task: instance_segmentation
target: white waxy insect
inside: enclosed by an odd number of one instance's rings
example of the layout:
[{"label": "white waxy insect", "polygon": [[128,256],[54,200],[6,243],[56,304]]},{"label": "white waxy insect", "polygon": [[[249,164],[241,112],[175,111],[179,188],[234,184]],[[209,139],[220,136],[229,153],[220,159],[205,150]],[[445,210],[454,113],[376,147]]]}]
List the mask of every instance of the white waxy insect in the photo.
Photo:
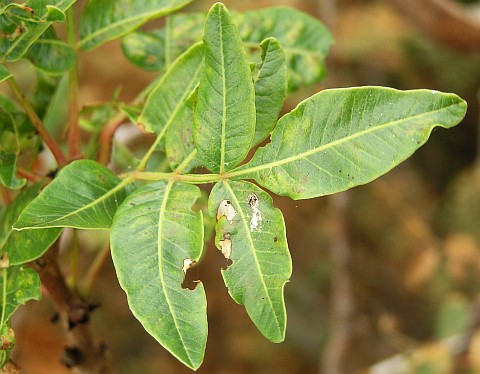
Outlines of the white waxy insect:
[{"label": "white waxy insect", "polygon": [[233,207],[233,206],[230,200],[222,200],[219,205],[217,210],[217,214],[216,217],[217,221],[223,216],[225,216],[230,223],[231,223],[237,212]]},{"label": "white waxy insect", "polygon": [[248,195],[247,200],[248,205],[250,209],[251,216],[250,223],[250,231],[252,232],[256,230],[259,226],[262,220],[262,214],[259,208],[259,200],[256,194],[252,193],[253,194]]}]

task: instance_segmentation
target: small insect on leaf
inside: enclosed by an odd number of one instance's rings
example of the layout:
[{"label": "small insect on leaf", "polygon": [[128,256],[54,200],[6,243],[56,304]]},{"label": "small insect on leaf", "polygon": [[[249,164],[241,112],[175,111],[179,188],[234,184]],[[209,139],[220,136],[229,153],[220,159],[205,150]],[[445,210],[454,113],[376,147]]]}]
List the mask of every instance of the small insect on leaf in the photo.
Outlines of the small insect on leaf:
[{"label": "small insect on leaf", "polygon": [[238,212],[234,209],[232,204],[230,200],[222,200],[219,205],[218,208],[216,217],[217,221],[223,216],[225,216],[230,223],[232,223],[233,219],[237,213]]},{"label": "small insect on leaf", "polygon": [[256,230],[259,226],[262,220],[262,214],[259,208],[259,200],[256,194],[253,193],[248,195],[247,200],[248,205],[250,209],[251,218],[250,223],[250,231],[252,232]]}]

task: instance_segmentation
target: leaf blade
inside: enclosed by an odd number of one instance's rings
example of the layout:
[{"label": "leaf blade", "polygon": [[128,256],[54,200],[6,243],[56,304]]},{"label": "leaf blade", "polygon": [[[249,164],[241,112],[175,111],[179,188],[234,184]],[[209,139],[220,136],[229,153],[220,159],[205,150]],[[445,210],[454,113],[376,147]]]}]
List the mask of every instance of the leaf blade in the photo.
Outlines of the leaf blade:
[{"label": "leaf blade", "polygon": [[152,89],[148,96],[143,110],[138,120],[139,123],[143,124],[146,130],[160,134],[167,130],[183,104],[192,93],[199,82],[201,73],[204,65],[203,60],[203,45],[198,43],[187,51],[177,59],[166,73]]},{"label": "leaf blade", "polygon": [[253,144],[257,144],[264,140],[273,129],[276,124],[277,120],[287,93],[288,80],[287,75],[287,67],[285,61],[285,54],[282,48],[276,39],[271,37],[264,40],[260,45],[262,49],[262,63],[258,75],[254,80],[255,94],[256,124]]},{"label": "leaf blade", "polygon": [[250,71],[245,52],[232,18],[222,3],[217,3],[212,7],[207,16],[203,38],[205,49],[205,68],[199,86],[197,106],[195,112],[194,139],[196,148],[206,165],[212,172],[221,173],[225,170],[230,170],[243,160],[250,149],[254,135],[255,123],[254,89]]},{"label": "leaf blade", "polygon": [[221,248],[220,240],[231,240],[231,259],[233,263],[226,270],[222,270],[222,274],[229,293],[236,302],[245,305],[248,314],[261,333],[274,342],[279,342],[284,339],[286,326],[286,315],[283,292],[284,287],[291,275],[291,260],[286,238],[285,225],[281,211],[273,206],[271,197],[265,192],[250,182],[223,181],[216,184],[211,193],[209,200],[209,210],[211,215],[216,215],[220,203],[225,200],[230,201],[237,213],[230,221],[224,217],[219,218],[216,227],[217,233],[215,243],[217,248]]},{"label": "leaf blade", "polygon": [[133,313],[151,335],[184,364],[194,369],[199,367],[203,359],[207,336],[206,301],[203,285],[199,283],[194,290],[182,289],[182,267],[184,259],[199,260],[203,250],[203,221],[201,212],[195,212],[190,209],[200,195],[198,187],[182,183],[170,183],[158,182],[143,186],[130,195],[118,210],[112,228],[112,256],[120,284],[127,294],[129,305]]},{"label": "leaf blade", "polygon": [[104,43],[122,36],[135,29],[148,21],[173,12],[188,4],[191,0],[120,0],[116,1],[104,0],[90,0],[82,14],[80,26],[80,39],[79,46],[85,50],[91,50]]},{"label": "leaf blade", "polygon": [[35,184],[21,192],[12,203],[8,207],[3,217],[1,227],[3,228],[0,234],[0,254],[8,253],[9,265],[20,265],[34,260],[42,256],[55,241],[59,236],[62,230],[61,228],[56,228],[40,230],[25,230],[19,231],[13,230],[12,225],[18,218],[23,209],[37,196],[41,188],[41,184]]},{"label": "leaf blade", "polygon": [[60,171],[59,175],[26,207],[13,227],[18,230],[27,229],[35,229],[57,227],[65,227],[99,229],[109,229],[116,210],[128,193],[126,186],[131,181],[118,179],[109,169],[91,160],[78,160],[68,165]]},{"label": "leaf blade", "polygon": [[401,91],[380,87],[362,87],[357,88],[325,90],[300,103],[294,110],[281,118],[272,134],[272,141],[264,147],[259,148],[249,163],[239,168],[236,174],[256,180],[259,184],[277,194],[289,196],[295,199],[305,199],[339,192],[361,184],[365,184],[385,173],[410,156],[418,148],[426,142],[433,128],[437,126],[447,128],[452,127],[459,123],[466,111],[466,103],[456,95],[424,90]]}]

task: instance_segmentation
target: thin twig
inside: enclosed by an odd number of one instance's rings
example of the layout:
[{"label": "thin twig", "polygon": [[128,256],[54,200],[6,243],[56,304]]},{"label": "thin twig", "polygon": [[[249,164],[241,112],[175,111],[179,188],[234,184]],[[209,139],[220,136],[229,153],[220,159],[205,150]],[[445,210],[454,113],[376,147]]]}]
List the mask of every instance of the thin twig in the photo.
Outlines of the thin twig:
[{"label": "thin twig", "polygon": [[17,170],[17,174],[18,176],[26,179],[31,182],[35,183],[39,182],[43,180],[48,180],[49,178],[45,176],[40,176],[29,171],[21,168],[18,168]]},{"label": "thin twig", "polygon": [[[78,79],[78,63],[76,60],[69,72],[69,103],[68,126],[68,134],[69,154],[70,160],[78,159],[81,157],[80,142],[79,116],[78,91],[79,86]],[[75,48],[76,44],[75,18],[74,7],[70,7],[67,12],[67,39],[70,46]]]},{"label": "thin twig", "polygon": [[117,129],[127,118],[125,114],[120,112],[111,119],[102,129],[99,140],[99,148],[98,161],[104,165],[108,164],[110,157],[112,145],[112,139],[114,134]]},{"label": "thin twig", "polygon": [[87,275],[85,276],[85,280],[82,289],[82,294],[85,298],[89,298],[93,289],[93,286],[99,275],[106,261],[109,257],[110,251],[110,244],[111,243],[107,242],[97,255],[94,260],[92,264],[89,268]]},{"label": "thin twig", "polygon": [[16,82],[13,78],[7,80],[9,85],[16,97],[18,101],[24,109],[28,117],[37,131],[40,136],[47,146],[51,151],[55,158],[59,166],[63,166],[67,164],[67,161],[62,151],[56,142],[51,136],[40,119],[37,114],[32,107],[25,98],[21,91]]}]

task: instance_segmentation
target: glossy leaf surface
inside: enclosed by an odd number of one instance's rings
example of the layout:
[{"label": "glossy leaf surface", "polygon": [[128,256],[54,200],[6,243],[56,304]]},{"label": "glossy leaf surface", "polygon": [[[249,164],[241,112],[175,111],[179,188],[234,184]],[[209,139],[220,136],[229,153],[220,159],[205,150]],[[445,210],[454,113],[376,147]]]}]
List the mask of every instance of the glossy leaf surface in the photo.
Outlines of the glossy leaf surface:
[{"label": "glossy leaf surface", "polygon": [[186,259],[198,261],[201,256],[203,248],[203,222],[201,212],[192,211],[192,206],[200,196],[199,188],[189,184],[157,182],[143,186],[130,195],[120,207],[115,217],[111,233],[112,256],[120,284],[127,294],[130,309],[151,335],[184,364],[194,369],[199,367],[203,359],[207,336],[206,299],[203,286],[200,282],[194,290],[182,289],[183,274],[182,268]]},{"label": "glossy leaf surface", "polygon": [[286,318],[283,291],[285,284],[291,276],[291,260],[287,244],[284,220],[281,211],[273,206],[271,197],[265,192],[250,182],[218,182],[212,190],[209,201],[209,210],[211,215],[216,216],[220,204],[225,200],[229,201],[236,212],[233,218],[224,216],[220,217],[216,226],[216,238],[215,243],[217,248],[221,248],[221,240],[231,240],[231,259],[233,263],[225,270],[221,270],[224,280],[230,294],[237,303],[244,304],[250,317],[262,334],[274,342],[280,342],[285,338]]},{"label": "glossy leaf surface", "polygon": [[195,112],[194,138],[196,149],[208,168],[213,172],[217,173],[232,169],[244,159],[251,147],[255,129],[255,96],[250,70],[244,49],[230,14],[222,4],[218,3],[212,7],[207,16],[203,38],[205,49],[205,68],[200,83],[198,94],[198,100]]},{"label": "glossy leaf surface", "polygon": [[14,229],[24,229],[29,228],[33,229],[55,227],[66,227],[98,229],[106,229],[110,228],[113,217],[117,208],[128,194],[126,183],[117,178],[109,169],[91,160],[80,160],[72,163],[62,169],[57,177],[27,206],[14,225]]},{"label": "glossy leaf surface", "polygon": [[277,194],[289,196],[295,199],[305,199],[339,192],[372,181],[406,159],[427,140],[433,128],[437,126],[448,128],[454,126],[460,122],[466,111],[466,103],[456,95],[426,90],[401,91],[380,87],[353,88],[325,90],[300,103],[294,110],[281,118],[271,136],[271,143],[258,149],[250,162],[239,169],[244,171],[241,177],[255,179],[259,184]]},{"label": "glossy leaf surface", "polygon": [[62,228],[54,228],[39,230],[25,230],[19,231],[13,230],[12,225],[16,221],[23,210],[40,192],[41,184],[36,184],[21,192],[16,198],[8,207],[1,221],[0,242],[0,254],[7,253],[10,265],[18,265],[35,260],[44,254],[55,241],[61,233]]},{"label": "glossy leaf surface", "polygon": [[90,0],[83,12],[80,27],[80,48],[87,50],[91,50],[104,43],[120,37],[137,28],[146,22],[177,10],[189,3],[192,0],[118,0],[114,1],[108,0]]}]

